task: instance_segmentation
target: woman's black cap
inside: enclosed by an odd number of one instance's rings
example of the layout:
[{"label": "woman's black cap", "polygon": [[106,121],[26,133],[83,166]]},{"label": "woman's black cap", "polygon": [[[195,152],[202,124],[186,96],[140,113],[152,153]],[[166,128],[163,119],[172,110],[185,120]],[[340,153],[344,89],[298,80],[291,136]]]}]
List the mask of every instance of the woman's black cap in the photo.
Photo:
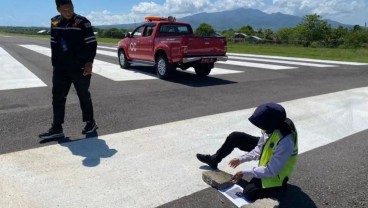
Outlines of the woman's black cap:
[{"label": "woman's black cap", "polygon": [[284,108],[279,104],[275,103],[267,103],[261,105],[257,107],[253,114],[249,117],[249,121],[256,126],[261,129],[265,130],[272,131],[278,127],[286,118],[286,112]]}]

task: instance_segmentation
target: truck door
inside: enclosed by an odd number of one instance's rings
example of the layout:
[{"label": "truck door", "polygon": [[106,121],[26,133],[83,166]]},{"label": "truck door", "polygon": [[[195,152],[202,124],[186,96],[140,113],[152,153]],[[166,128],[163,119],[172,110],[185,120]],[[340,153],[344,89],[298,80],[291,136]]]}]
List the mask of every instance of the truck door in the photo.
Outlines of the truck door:
[{"label": "truck door", "polygon": [[153,60],[154,54],[154,36],[153,31],[155,27],[156,24],[154,23],[151,23],[147,24],[140,42],[140,48],[142,59],[148,61],[155,61]]},{"label": "truck door", "polygon": [[145,27],[145,25],[142,25],[134,30],[131,35],[129,47],[128,48],[129,52],[128,52],[130,59],[140,59],[142,58],[140,54],[141,54],[141,50],[140,47],[142,35]]}]

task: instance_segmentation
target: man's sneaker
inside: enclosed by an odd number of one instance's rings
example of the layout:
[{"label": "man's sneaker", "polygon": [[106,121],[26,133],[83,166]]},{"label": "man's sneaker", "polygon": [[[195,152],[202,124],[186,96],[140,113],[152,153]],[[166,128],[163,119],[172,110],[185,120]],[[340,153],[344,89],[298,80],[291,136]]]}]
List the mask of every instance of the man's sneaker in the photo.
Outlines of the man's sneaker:
[{"label": "man's sneaker", "polygon": [[39,135],[39,138],[44,139],[49,139],[60,138],[64,138],[64,135],[62,127],[58,127],[52,126],[48,131]]},{"label": "man's sneaker", "polygon": [[82,134],[89,134],[94,132],[98,129],[98,125],[97,127],[96,122],[92,121],[93,122],[86,122],[86,125],[82,131]]},{"label": "man's sneaker", "polygon": [[217,164],[216,162],[212,160],[210,155],[197,154],[196,156],[198,160],[209,165],[212,169],[217,169],[218,162]]}]

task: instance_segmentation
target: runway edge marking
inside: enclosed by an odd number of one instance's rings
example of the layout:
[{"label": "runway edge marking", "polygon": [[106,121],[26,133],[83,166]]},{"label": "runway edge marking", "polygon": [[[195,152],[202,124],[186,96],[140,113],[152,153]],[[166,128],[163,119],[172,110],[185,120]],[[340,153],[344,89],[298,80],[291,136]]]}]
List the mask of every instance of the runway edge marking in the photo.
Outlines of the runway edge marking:
[{"label": "runway edge marking", "polygon": [[[229,133],[233,131],[242,131],[252,134],[258,135],[260,131],[247,121],[247,117],[253,113],[254,108],[200,117],[128,131],[72,142],[1,155],[0,160],[0,171],[3,175],[0,179],[0,185],[5,192],[0,200],[0,204],[18,203],[25,204],[42,204],[48,207],[60,205],[67,207],[77,207],[82,204],[87,207],[118,207],[122,204],[127,207],[153,207],[161,205],[204,189],[209,187],[201,180],[202,164],[195,157],[195,153],[214,153],[222,144]],[[341,139],[361,131],[368,129],[368,87],[364,87],[289,101],[280,103],[287,109],[289,117],[293,119],[298,129],[300,154]],[[235,151],[220,164],[219,168],[230,173],[255,165],[257,162],[244,164],[234,170],[227,166],[230,159],[241,154],[241,151]],[[28,139],[36,139],[35,135]]]},{"label": "runway edge marking", "polygon": [[8,90],[17,89],[30,88],[43,87],[47,86],[46,84],[21,63],[13,57],[5,50],[0,46],[0,90]]}]

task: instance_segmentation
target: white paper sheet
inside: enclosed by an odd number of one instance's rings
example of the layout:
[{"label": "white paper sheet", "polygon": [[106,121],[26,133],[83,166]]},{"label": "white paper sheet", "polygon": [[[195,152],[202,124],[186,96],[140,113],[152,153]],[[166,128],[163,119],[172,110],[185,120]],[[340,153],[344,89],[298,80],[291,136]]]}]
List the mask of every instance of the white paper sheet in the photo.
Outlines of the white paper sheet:
[{"label": "white paper sheet", "polygon": [[[246,205],[251,204],[251,202],[249,202],[242,196],[243,188],[240,186],[236,184],[232,186],[218,191],[221,193],[226,197],[238,207],[240,207]],[[237,193],[241,193],[241,195],[237,195]]]}]

